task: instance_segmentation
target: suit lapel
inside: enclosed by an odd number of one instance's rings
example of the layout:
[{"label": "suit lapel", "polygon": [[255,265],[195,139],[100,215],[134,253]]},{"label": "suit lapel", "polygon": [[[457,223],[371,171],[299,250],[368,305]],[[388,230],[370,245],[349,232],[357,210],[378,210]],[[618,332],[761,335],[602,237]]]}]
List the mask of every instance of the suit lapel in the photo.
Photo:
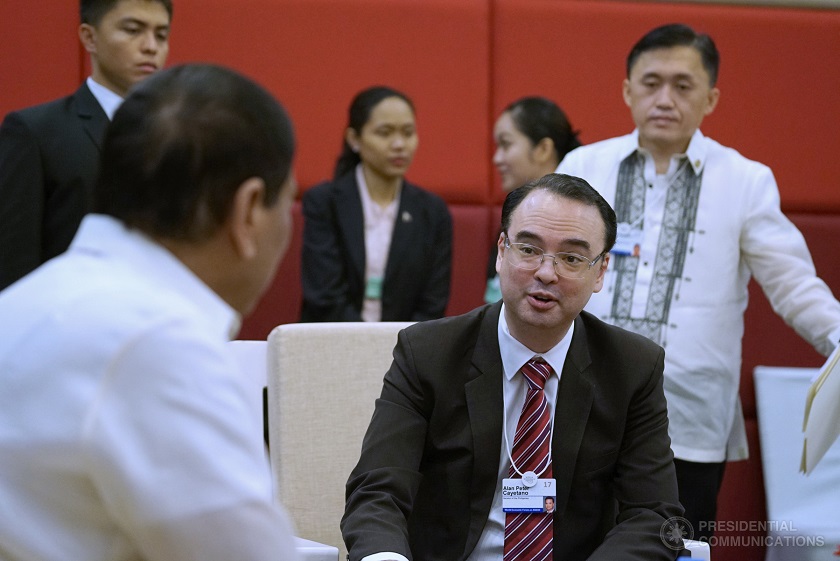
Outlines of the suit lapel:
[{"label": "suit lapel", "polygon": [[571,489],[571,484],[578,455],[594,395],[594,386],[587,372],[591,361],[588,348],[587,336],[583,322],[579,315],[575,322],[575,329],[570,347],[561,375],[554,418],[552,455],[553,459],[553,472],[556,483],[556,511],[562,515],[565,509]]},{"label": "suit lapel", "polygon": [[482,321],[472,358],[472,366],[469,379],[465,386],[467,406],[473,438],[473,452],[474,456],[470,498],[471,510],[470,527],[465,551],[473,551],[489,514],[496,486],[501,448],[503,425],[502,415],[504,408],[503,399],[502,366],[497,333],[501,303],[497,303],[488,309]]},{"label": "suit lapel", "polygon": [[355,172],[351,172],[338,179],[333,185],[335,189],[335,212],[339,228],[347,242],[346,246],[354,272],[364,287],[365,269],[365,261],[364,218],[361,200],[358,190],[358,185],[355,179]]},{"label": "suit lapel", "polygon": [[96,147],[100,152],[106,129],[109,123],[107,116],[101,106],[85,83],[74,94],[74,108],[77,116],[81,121],[84,129]]}]

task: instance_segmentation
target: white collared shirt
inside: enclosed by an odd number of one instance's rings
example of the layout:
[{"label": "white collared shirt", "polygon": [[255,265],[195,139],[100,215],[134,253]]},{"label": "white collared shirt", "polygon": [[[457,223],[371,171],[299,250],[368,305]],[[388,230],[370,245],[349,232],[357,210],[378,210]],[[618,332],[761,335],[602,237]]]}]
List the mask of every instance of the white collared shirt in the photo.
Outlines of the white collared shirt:
[{"label": "white collared shirt", "polygon": [[113,120],[113,116],[123,101],[123,98],[109,89],[95,81],[92,77],[87,77],[86,84],[102,108],[109,120]]},{"label": "white collared shirt", "polygon": [[544,390],[551,411],[552,427],[552,440],[554,433],[554,414],[560,377],[570,345],[574,330],[574,322],[560,342],[546,353],[534,353],[511,335],[506,321],[505,312],[506,308],[503,303],[498,326],[498,335],[504,374],[504,384],[503,388],[505,408],[504,428],[506,433],[503,437],[496,488],[488,519],[476,546],[466,561],[480,561],[488,559],[501,559],[503,554],[505,515],[502,509],[502,479],[509,477],[511,462],[510,455],[516,429],[527,394],[527,382],[519,371],[523,365],[536,356],[540,356],[553,368],[555,375],[548,377]]},{"label": "white collared shirt", "polygon": [[[650,281],[660,239],[664,196],[677,167],[687,159],[697,175],[702,173],[695,228],[691,233],[681,278],[675,280],[674,297],[668,302],[669,312],[660,343],[665,349],[664,388],[669,410],[669,431],[675,458],[697,462],[716,462],[743,459],[749,455],[738,391],[741,374],[741,347],[749,280],[752,275],[761,286],[777,313],[820,352],[829,355],[840,337],[840,306],[824,282],[816,276],[812,260],[802,235],[781,211],[779,192],[771,170],[704,136],[699,130],[695,132],[684,155],[674,155],[666,176],[656,176],[651,155],[641,151],[645,159],[644,178],[649,187],[645,202],[643,239],[631,316],[644,317]],[[584,178],[611,204],[615,205],[619,166],[625,158],[638,149],[638,130],[630,134],[581,147],[566,155],[556,171]],[[617,323],[612,314],[616,275],[611,262],[601,291],[593,295],[585,309],[608,323]]]},{"label": "white collared shirt", "polygon": [[296,559],[292,532],[285,514],[272,504],[271,484],[262,437],[261,410],[226,341],[238,330],[238,314],[173,255],[152,240],[112,218],[95,214],[86,216],[68,251],[0,293],[0,558],[9,559],[124,561],[130,559]]}]

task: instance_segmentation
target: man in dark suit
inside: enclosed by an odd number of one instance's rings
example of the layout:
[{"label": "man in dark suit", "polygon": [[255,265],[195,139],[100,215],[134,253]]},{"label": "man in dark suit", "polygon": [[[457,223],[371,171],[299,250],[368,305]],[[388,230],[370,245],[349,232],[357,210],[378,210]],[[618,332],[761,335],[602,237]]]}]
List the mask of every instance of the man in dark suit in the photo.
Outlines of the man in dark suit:
[{"label": "man in dark suit", "polygon": [[84,48],[90,53],[92,74],[76,92],[64,98],[8,114],[0,127],[0,282],[0,291],[49,259],[65,251],[76,232],[83,216],[90,210],[93,186],[97,175],[101,142],[108,122],[130,87],[163,67],[168,53],[168,41],[172,7],[171,0],[81,0],[79,36]]},{"label": "man in dark suit", "polygon": [[[674,559],[683,541],[672,529],[683,510],[678,501],[663,387],[664,350],[645,338],[608,325],[581,310],[594,292],[600,291],[617,230],[614,211],[583,179],[554,173],[511,192],[504,202],[497,263],[503,299],[464,315],[416,324],[402,331],[364,442],[360,460],[349,479],[342,531],[352,561],[376,555],[373,559],[448,559],[503,559],[612,560]],[[542,495],[556,497],[554,513],[545,513],[541,496],[532,514],[512,513],[508,488],[532,488],[517,451],[522,411],[527,410],[533,388],[523,371],[535,360],[548,370],[542,411],[547,429],[541,440],[547,464],[530,474],[552,491]],[[507,551],[515,523],[532,515],[539,522],[546,547],[538,553],[527,551],[519,558]]]}]

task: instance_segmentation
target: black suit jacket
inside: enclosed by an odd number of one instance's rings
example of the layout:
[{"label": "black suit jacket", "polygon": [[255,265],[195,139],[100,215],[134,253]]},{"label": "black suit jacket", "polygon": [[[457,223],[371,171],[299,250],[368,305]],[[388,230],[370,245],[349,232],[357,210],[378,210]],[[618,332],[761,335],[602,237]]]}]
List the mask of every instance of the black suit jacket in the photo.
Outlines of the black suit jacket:
[{"label": "black suit jacket", "polygon": [[0,127],[0,289],[4,288],[51,258],[65,251],[76,232],[83,216],[91,210],[94,184],[98,173],[100,148],[108,122],[107,115],[84,83],[74,94],[61,99],[8,114]]},{"label": "black suit jacket", "polygon": [[[460,560],[472,553],[487,519],[498,480],[503,421],[503,371],[497,333],[500,302],[457,317],[417,324],[402,331],[364,442],[360,460],[349,479],[342,531],[352,561],[379,551],[397,552],[413,560]],[[562,561],[672,559],[677,555],[659,537],[665,520],[681,514],[669,438],[666,405],[662,387],[664,351],[649,340],[604,323],[584,311],[575,321],[575,331],[561,377],[555,410],[552,455],[557,489],[554,531],[554,558]]]},{"label": "black suit jacket", "polygon": [[[305,221],[302,260],[302,277],[303,299],[301,321],[360,321],[365,287],[365,251],[363,210],[354,171],[333,182],[322,183],[308,190],[301,199]],[[386,265],[382,294],[382,321],[419,321],[442,317],[449,299],[452,241],[452,222],[446,203],[440,197],[403,181],[398,212]]]}]

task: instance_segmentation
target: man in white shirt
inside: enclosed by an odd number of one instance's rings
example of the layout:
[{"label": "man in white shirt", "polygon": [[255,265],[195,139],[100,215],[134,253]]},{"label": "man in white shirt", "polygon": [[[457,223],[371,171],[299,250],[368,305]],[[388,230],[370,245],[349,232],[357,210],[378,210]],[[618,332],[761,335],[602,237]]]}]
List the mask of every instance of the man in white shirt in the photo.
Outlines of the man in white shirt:
[{"label": "man in white shirt", "polygon": [[770,169],[703,135],[699,129],[703,118],[713,112],[721,93],[716,87],[720,56],[711,38],[681,24],[669,24],[650,31],[630,51],[622,93],[637,127],[631,134],[584,146],[565,156],[557,171],[586,178],[614,206],[618,219],[618,236],[602,291],[591,299],[586,309],[604,320],[647,336],[666,348],[665,393],[668,400],[670,431],[682,503],[697,537],[707,537],[716,517],[716,502],[726,461],[747,458],[746,436],[738,394],[744,311],[747,305],[749,279],[754,275],[778,314],[821,353],[829,354],[840,337],[840,306],[824,282],[818,278],[802,235],[780,210],[779,192]]},{"label": "man in white shirt", "polygon": [[258,408],[227,344],[272,277],[290,242],[291,208],[296,189],[291,169],[294,146],[291,124],[284,110],[266,90],[227,69],[208,65],[187,65],[164,71],[135,88],[117,112],[104,140],[102,169],[94,193],[94,212],[85,217],[68,251],[0,293],[0,560],[270,560],[297,558],[286,514],[273,504]]},{"label": "man in white shirt", "polygon": [[0,127],[0,277],[0,291],[42,263],[66,250],[84,215],[90,211],[102,140],[107,125],[130,87],[162,68],[168,55],[172,0],[80,0],[79,40],[90,55],[92,74],[72,95],[48,103],[9,113]]}]

